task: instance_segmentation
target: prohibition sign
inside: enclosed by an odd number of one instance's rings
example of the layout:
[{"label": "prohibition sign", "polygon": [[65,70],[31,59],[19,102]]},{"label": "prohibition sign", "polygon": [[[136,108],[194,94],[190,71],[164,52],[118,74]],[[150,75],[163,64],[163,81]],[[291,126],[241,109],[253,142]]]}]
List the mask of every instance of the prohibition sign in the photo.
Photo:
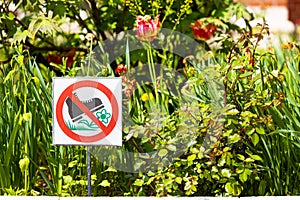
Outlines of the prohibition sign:
[{"label": "prohibition sign", "polygon": [[[119,113],[118,103],[113,93],[104,85],[98,82],[89,80],[83,80],[85,81],[80,81],[73,84],[69,86],[63,91],[58,100],[56,108],[56,115],[57,121],[60,127],[65,134],[69,137],[79,142],[87,142],[89,143],[96,142],[104,138],[110,134],[114,128],[115,128]],[[72,93],[77,89],[85,87],[91,87],[99,90],[106,95],[111,105],[112,109],[112,116],[110,122],[106,127],[79,99]],[[65,100],[69,97],[96,125],[103,131],[101,131],[95,135],[91,136],[85,136],[79,135],[72,131],[66,124],[63,117],[63,107]]]}]

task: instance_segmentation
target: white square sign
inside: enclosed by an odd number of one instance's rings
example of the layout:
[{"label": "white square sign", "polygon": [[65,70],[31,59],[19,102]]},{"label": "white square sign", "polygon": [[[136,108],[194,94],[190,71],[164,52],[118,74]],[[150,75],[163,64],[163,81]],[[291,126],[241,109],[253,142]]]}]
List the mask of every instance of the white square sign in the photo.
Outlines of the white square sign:
[{"label": "white square sign", "polygon": [[53,78],[53,145],[107,145],[122,146],[122,82],[121,78]]}]

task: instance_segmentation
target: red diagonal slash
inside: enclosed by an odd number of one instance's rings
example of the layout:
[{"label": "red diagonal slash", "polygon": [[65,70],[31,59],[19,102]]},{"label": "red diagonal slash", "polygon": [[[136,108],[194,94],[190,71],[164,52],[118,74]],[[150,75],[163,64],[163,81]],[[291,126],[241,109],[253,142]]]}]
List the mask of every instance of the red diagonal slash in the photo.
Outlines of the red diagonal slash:
[{"label": "red diagonal slash", "polygon": [[73,93],[70,93],[69,97],[71,98],[71,99],[81,110],[82,111],[99,127],[105,134],[106,135],[110,134],[109,133],[107,127],[92,113]]}]

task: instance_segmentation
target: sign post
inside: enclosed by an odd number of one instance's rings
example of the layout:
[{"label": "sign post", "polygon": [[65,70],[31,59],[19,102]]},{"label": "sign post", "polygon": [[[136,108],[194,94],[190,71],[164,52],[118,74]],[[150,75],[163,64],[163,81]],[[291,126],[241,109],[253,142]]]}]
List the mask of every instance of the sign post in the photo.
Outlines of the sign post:
[{"label": "sign post", "polygon": [[90,146],[87,146],[87,179],[88,195],[90,198],[91,194],[91,151]]},{"label": "sign post", "polygon": [[122,82],[121,78],[53,78],[53,145],[87,145],[87,168],[88,190],[88,196],[91,196],[91,145],[105,145],[122,146]]}]

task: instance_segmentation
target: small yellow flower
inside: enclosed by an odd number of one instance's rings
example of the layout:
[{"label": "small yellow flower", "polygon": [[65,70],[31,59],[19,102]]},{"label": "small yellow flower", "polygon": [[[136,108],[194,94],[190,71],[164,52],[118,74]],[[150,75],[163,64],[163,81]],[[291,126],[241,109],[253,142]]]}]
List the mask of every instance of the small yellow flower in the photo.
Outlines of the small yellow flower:
[{"label": "small yellow flower", "polygon": [[287,49],[292,50],[295,46],[295,44],[291,42],[287,42],[289,43],[283,43],[281,46],[282,49]]},{"label": "small yellow flower", "polygon": [[145,102],[149,100],[150,98],[150,100],[154,99],[153,95],[152,94],[152,93],[147,94],[149,93],[144,93],[143,95],[142,93],[141,100]]},{"label": "small yellow flower", "polygon": [[31,113],[24,113],[23,115],[23,119],[26,121],[30,121],[31,117]]},{"label": "small yellow flower", "polygon": [[281,43],[281,48],[284,49],[288,49],[289,46],[288,43],[283,43],[282,45]]},{"label": "small yellow flower", "polygon": [[149,100],[149,95],[146,93],[145,93],[141,96],[141,100],[145,102]]}]

